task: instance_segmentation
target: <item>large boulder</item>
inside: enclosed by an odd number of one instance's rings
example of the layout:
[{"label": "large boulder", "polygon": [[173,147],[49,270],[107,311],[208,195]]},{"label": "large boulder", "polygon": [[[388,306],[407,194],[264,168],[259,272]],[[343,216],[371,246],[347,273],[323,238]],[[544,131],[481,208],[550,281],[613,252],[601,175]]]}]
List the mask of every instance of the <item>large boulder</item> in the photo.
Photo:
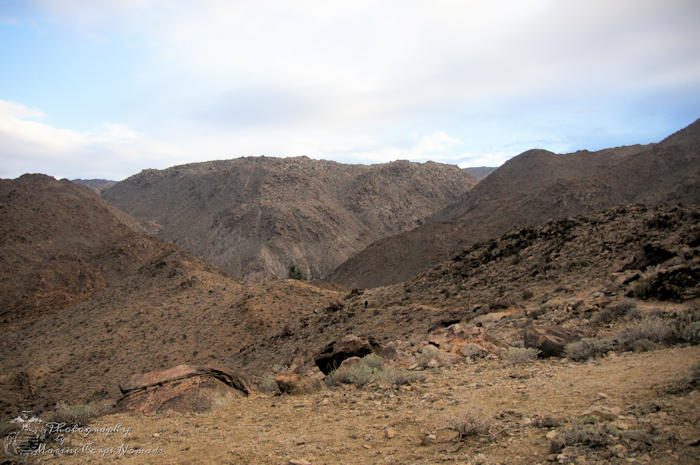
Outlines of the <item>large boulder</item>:
[{"label": "large boulder", "polygon": [[575,330],[558,326],[542,327],[536,327],[532,326],[525,329],[524,334],[524,343],[525,347],[539,349],[541,357],[550,357],[563,355],[566,345],[582,338],[581,333]]},{"label": "large boulder", "polygon": [[344,360],[353,356],[362,357],[374,352],[374,347],[377,346],[370,341],[352,335],[348,335],[339,340],[328,344],[315,358],[315,362],[321,371],[326,375],[339,367]]},{"label": "large boulder", "polygon": [[252,385],[243,373],[219,366],[202,366],[180,365],[169,369],[133,375],[128,381],[119,385],[122,396],[115,405],[116,410],[124,410],[147,415],[153,415],[160,411],[170,409],[180,411],[203,411],[208,410],[216,398],[249,395],[253,390]]}]

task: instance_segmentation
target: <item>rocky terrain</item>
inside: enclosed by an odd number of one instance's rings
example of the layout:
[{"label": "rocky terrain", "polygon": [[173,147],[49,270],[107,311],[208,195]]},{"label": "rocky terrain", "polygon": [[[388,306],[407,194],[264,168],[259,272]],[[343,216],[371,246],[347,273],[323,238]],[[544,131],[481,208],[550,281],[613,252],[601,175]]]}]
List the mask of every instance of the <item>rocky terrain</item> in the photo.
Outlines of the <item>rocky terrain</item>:
[{"label": "rocky terrain", "polygon": [[[87,187],[38,174],[0,181],[0,368],[0,434],[3,440],[0,463],[307,464],[372,463],[561,464],[698,464],[699,459],[700,311],[700,211],[697,204],[697,123],[656,145],[565,156],[530,151],[493,172],[460,201],[434,215],[413,237],[425,240],[403,250],[407,264],[424,247],[426,262],[445,233],[444,259],[400,282],[366,289],[295,279],[242,282],[174,245],[144,233],[164,225],[137,219],[108,204]],[[212,175],[212,187],[233,160],[142,173],[131,179],[144,192],[161,192],[155,187],[178,185],[185,217],[199,197],[188,170]],[[512,228],[500,223],[473,224],[478,234],[494,233],[481,241],[468,236],[450,243],[465,227],[460,222],[488,204],[497,214],[513,208],[496,200],[507,194],[523,208],[552,208],[552,218]],[[303,174],[316,164],[304,159],[239,161],[245,165],[285,163],[280,176],[298,176],[289,185],[309,184],[307,203],[316,209],[317,185]],[[57,433],[28,431],[9,421],[25,409],[33,410],[45,426],[51,422],[83,428]],[[239,179],[245,188],[284,198],[267,174],[253,177],[258,187],[244,186],[248,174]],[[581,169],[591,169],[591,156],[600,166],[582,192]],[[402,162],[379,167],[390,172],[427,168]],[[366,212],[389,224],[392,212],[373,208]],[[39,453],[17,457],[18,443]],[[356,194],[378,205],[379,185],[374,194]],[[515,179],[509,187],[488,186],[495,180]],[[623,160],[626,176],[615,185],[607,169],[621,177]],[[646,204],[625,203],[629,194]],[[314,274],[299,264],[298,272]]]},{"label": "rocky terrain", "polygon": [[[199,364],[216,363],[244,369],[261,380],[296,364],[303,371],[313,368],[313,359],[328,343],[353,333],[402,354],[399,358],[407,362],[420,359],[423,347],[430,341],[450,339],[443,329],[456,323],[480,329],[459,335],[488,348],[500,357],[507,348],[522,346],[522,331],[532,319],[562,324],[592,336],[601,329],[593,316],[611,309],[627,298],[669,301],[673,315],[693,315],[698,293],[699,212],[693,208],[628,206],[609,210],[599,215],[552,221],[541,227],[514,231],[496,240],[477,244],[453,259],[404,283],[365,291],[326,289],[296,280],[241,284],[208,265],[167,244],[133,231],[111,219],[131,240],[120,246],[125,251],[142,241],[135,256],[104,263],[104,285],[81,295],[77,302],[67,302],[23,318],[25,307],[18,307],[2,321],[4,338],[0,342],[4,415],[11,413],[21,404],[40,409],[50,409],[54,402],[70,398],[73,402],[108,403],[119,397],[118,383],[137,373],[189,363]],[[81,214],[96,206],[102,207],[99,224],[108,223],[110,210],[86,188],[37,176],[11,181],[15,187],[38,192],[34,204],[41,204],[41,194],[76,190],[85,196],[71,221],[88,222]],[[51,231],[61,231],[62,238],[71,236],[57,226],[45,230],[35,245],[58,242]],[[26,296],[42,295],[28,282],[17,291]],[[38,252],[34,257],[50,269],[51,257]],[[49,221],[62,224],[68,219],[58,215]],[[3,204],[3,210],[14,207],[12,198]],[[117,253],[108,246],[105,253]],[[61,276],[72,276],[68,269]]]},{"label": "rocky terrain", "polygon": [[274,278],[301,277],[317,279],[327,274],[349,257],[380,238],[414,228],[424,219],[456,200],[476,183],[474,177],[454,166],[431,163],[420,164],[401,161],[378,165],[348,165],[303,157],[289,158],[251,157],[178,166],[163,170],[146,170],[103,191],[102,196],[114,205],[148,224],[148,228],[159,237],[174,242],[183,249],[220,267],[236,279],[247,281],[258,281]]},{"label": "rocky terrain", "polygon": [[284,332],[287,322],[297,320],[301,311],[308,312],[310,306],[325,308],[337,295],[298,281],[280,281],[249,287],[241,285],[217,269],[181,251],[177,247],[133,230],[128,224],[134,220],[110,206],[87,188],[41,175],[26,175],[14,180],[0,180],[2,243],[1,252],[2,306],[0,357],[3,373],[0,377],[0,410],[3,415],[15,414],[20,407],[45,409],[63,399],[100,401],[118,393],[117,380],[126,379],[132,374],[192,361],[231,360],[234,352],[256,340],[262,333],[269,337]]},{"label": "rocky terrain", "polygon": [[593,152],[584,151],[563,155],[540,150],[530,150],[508,161],[453,204],[416,229],[379,240],[338,267],[327,279],[349,287],[369,287],[402,281],[452,256],[474,243],[500,235],[515,227],[534,226],[549,219],[591,213],[616,205],[637,202],[649,204],[668,203],[697,204],[700,197],[700,120],[655,145],[621,147]]}]

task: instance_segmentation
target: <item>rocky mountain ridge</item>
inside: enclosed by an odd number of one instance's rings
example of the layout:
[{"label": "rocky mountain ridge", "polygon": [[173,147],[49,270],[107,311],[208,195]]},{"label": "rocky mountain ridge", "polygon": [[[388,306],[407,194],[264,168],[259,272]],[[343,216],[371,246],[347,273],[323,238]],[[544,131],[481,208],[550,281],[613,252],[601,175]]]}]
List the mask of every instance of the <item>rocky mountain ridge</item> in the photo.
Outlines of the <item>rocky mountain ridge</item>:
[{"label": "rocky mountain ridge", "polygon": [[319,279],[350,256],[379,238],[413,228],[423,220],[455,200],[475,184],[476,180],[458,167],[430,162],[422,164],[401,161],[377,165],[349,165],[304,157],[292,158],[249,157],[238,159],[189,164],[161,170],[146,170],[103,191],[102,195],[109,202],[149,224],[149,228],[160,238],[173,241],[184,249],[220,267],[237,279],[248,281],[289,277],[292,270],[309,279]]},{"label": "rocky mountain ridge", "polygon": [[563,155],[541,150],[530,150],[508,161],[460,198],[415,229],[379,240],[338,267],[327,279],[349,287],[372,287],[404,280],[446,259],[477,242],[498,236],[513,228],[538,225],[547,219],[594,213],[613,206],[635,202],[649,204],[700,204],[700,119],[686,128],[656,144],[628,146],[592,152],[584,151]]}]

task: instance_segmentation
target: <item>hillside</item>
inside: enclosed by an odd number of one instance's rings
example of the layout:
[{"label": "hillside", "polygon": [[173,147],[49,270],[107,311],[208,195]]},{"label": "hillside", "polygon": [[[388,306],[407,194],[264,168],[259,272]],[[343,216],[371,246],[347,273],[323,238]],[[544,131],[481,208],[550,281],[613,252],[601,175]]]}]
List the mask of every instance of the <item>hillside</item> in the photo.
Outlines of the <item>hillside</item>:
[{"label": "hillside", "polygon": [[136,269],[140,263],[159,253],[165,246],[159,242],[140,236],[138,223],[127,215],[106,203],[89,189],[65,180],[57,181],[50,177],[36,174],[28,174],[13,180],[0,180],[0,296],[0,319],[30,317],[45,311],[54,311],[77,303],[99,292],[120,276]]},{"label": "hillside", "polygon": [[[122,413],[98,419],[99,424],[122,424],[133,428],[133,448],[164,445],[164,456],[149,457],[149,464],[235,460],[241,463],[286,463],[301,454],[327,461],[342,453],[371,460],[376,450],[403,463],[433,463],[437,460],[458,460],[484,453],[511,464],[545,460],[550,449],[538,421],[574,429],[570,414],[580,415],[603,394],[607,403],[626,409],[624,428],[636,430],[658,420],[649,414],[664,408],[663,428],[649,429],[654,447],[645,449],[659,463],[670,463],[662,451],[672,448],[686,460],[693,455],[693,393],[680,383],[698,356],[697,347],[662,348],[649,340],[642,347],[648,354],[625,353],[579,366],[555,360],[515,369],[503,363],[507,349],[523,346],[523,330],[531,325],[559,325],[591,336],[610,337],[636,322],[661,321],[681,327],[684,340],[697,342],[697,302],[700,295],[700,213],[695,207],[631,206],[613,208],[597,214],[550,221],[542,226],[517,230],[493,240],[475,244],[453,258],[403,283],[345,294],[293,280],[241,284],[175,246],[133,231],[96,195],[84,187],[36,174],[3,183],[3,255],[34,263],[35,270],[56,270],[59,277],[72,276],[71,268],[63,263],[81,262],[86,276],[100,276],[102,285],[84,288],[63,280],[52,287],[73,298],[58,305],[42,300],[44,290],[21,278],[14,283],[22,296],[34,296],[35,305],[16,306],[0,323],[0,412],[4,421],[22,409],[50,412],[56,402],[109,406],[121,395],[118,386],[132,375],[183,364],[220,364],[245,369],[260,384],[298,362],[304,375],[320,379],[312,359],[330,342],[352,333],[396,351],[405,368],[395,373],[414,381],[395,386],[373,383],[363,390],[347,386],[296,396],[271,397],[259,394],[222,399],[209,413],[166,413],[147,418]],[[498,428],[486,443],[467,441],[455,449],[454,439],[442,439],[447,417],[478,404]],[[490,351],[475,360],[441,351],[450,348],[441,338],[456,322]],[[76,463],[84,458],[60,453],[38,457],[40,463]],[[105,455],[101,463],[143,463],[143,457]],[[605,442],[601,451],[563,449],[568,454],[604,453],[617,444]],[[107,445],[125,438],[97,434],[89,439]],[[446,361],[420,365],[430,348]],[[4,257],[0,271],[6,277],[22,268],[8,268]],[[640,410],[650,400],[664,403],[655,410]],[[620,463],[614,455],[606,455],[601,463]],[[86,438],[73,435],[67,440],[82,444]],[[102,267],[90,268],[95,257]],[[665,435],[671,425],[676,436]]]},{"label": "hillside", "polygon": [[700,201],[700,120],[655,145],[621,147],[592,152],[584,151],[561,155],[542,150],[530,150],[508,161],[455,202],[435,215],[423,225],[413,230],[379,240],[338,267],[327,279],[346,286],[364,288],[402,281],[450,257],[474,243],[496,237],[514,228],[537,225],[548,219],[596,212],[609,207],[629,203],[680,203],[695,204]]},{"label": "hillside", "polygon": [[47,409],[60,400],[98,401],[119,392],[115,381],[135,373],[192,361],[230,360],[235,352],[264,336],[268,338],[283,331],[288,322],[298,320],[300,313],[327,306],[338,295],[300,282],[285,281],[250,287],[242,286],[219,270],[167,243],[134,230],[126,223],[135,221],[109,205],[87,188],[65,180],[59,181],[45,175],[24,175],[17,180],[0,180],[0,308],[2,312],[0,326],[3,336],[0,340],[0,413],[7,415],[23,408]]},{"label": "hillside", "polygon": [[[216,363],[243,368],[253,375],[268,376],[301,359],[309,363],[326,344],[351,333],[413,353],[425,344],[431,331],[459,321],[470,326],[481,320],[493,336],[505,344],[519,345],[523,325],[531,318],[564,321],[589,333],[598,331],[589,318],[629,296],[682,303],[699,297],[698,283],[699,212],[695,209],[630,207],[610,210],[598,215],[553,221],[539,228],[521,230],[491,242],[478,244],[446,263],[407,282],[348,295],[292,280],[240,285],[171,245],[163,245],[157,256],[143,258],[133,271],[76,305],[39,314],[30,321],[10,319],[1,324],[5,335],[0,344],[4,414],[14,411],[20,403],[40,409],[50,408],[53,402],[67,398],[75,402],[103,402],[118,397],[117,383],[136,373],[172,367],[184,363]],[[634,294],[639,279],[652,283],[648,294]],[[660,279],[668,284],[661,293],[654,286]],[[627,283],[616,279],[616,272],[626,273]]]},{"label": "hillside", "polygon": [[292,266],[308,279],[317,279],[327,274],[349,257],[380,238],[414,228],[423,220],[456,200],[477,182],[459,167],[434,163],[419,164],[402,161],[379,165],[348,165],[303,157],[289,158],[251,157],[184,165],[161,170],[146,170],[103,191],[103,197],[112,204],[141,220],[160,238],[174,242],[185,250],[220,267],[236,279],[250,281],[289,277]]}]

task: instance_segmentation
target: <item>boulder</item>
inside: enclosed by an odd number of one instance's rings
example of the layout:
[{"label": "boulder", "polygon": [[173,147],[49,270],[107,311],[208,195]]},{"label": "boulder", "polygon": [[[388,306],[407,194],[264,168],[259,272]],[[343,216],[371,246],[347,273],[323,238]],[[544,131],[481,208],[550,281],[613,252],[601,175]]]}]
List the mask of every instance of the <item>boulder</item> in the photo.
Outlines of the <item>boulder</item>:
[{"label": "boulder", "polygon": [[169,369],[133,375],[128,381],[119,385],[122,396],[115,405],[116,410],[153,415],[162,410],[170,409],[180,411],[204,411],[209,409],[216,398],[247,395],[253,392],[252,386],[247,377],[241,372],[218,366],[202,366],[180,365]]},{"label": "boulder", "polygon": [[[446,328],[441,328],[429,333],[428,342],[446,352],[459,355],[463,355],[463,349],[469,345],[473,344],[486,351],[491,352],[497,352],[505,348],[509,345],[487,332],[485,328],[475,326],[468,329],[459,324],[453,324]],[[470,353],[468,348],[466,353]]]},{"label": "boulder", "polygon": [[339,367],[342,362],[346,359],[355,356],[359,358],[374,352],[374,345],[369,341],[353,335],[348,335],[337,341],[328,344],[315,358],[315,362],[321,371],[326,375]]},{"label": "boulder", "polygon": [[276,375],[274,379],[281,393],[286,394],[301,394],[313,392],[323,389],[323,384],[322,380],[313,376],[302,376],[294,372],[289,371]]},{"label": "boulder", "polygon": [[529,327],[524,330],[524,347],[540,349],[540,357],[546,357],[559,356],[563,355],[566,345],[572,342],[579,340],[582,336],[578,331],[557,326],[552,326],[548,327]]}]

